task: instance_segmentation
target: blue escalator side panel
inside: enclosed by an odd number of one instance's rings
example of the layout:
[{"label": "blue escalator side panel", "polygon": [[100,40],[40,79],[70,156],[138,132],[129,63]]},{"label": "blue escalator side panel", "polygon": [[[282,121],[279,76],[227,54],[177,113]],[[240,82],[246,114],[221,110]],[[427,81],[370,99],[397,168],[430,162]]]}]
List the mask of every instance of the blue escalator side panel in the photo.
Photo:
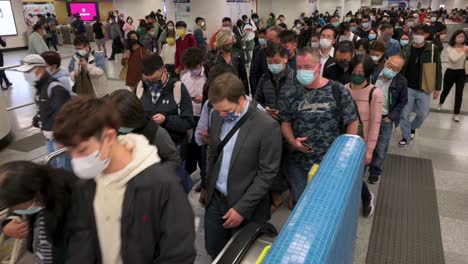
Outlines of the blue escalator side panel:
[{"label": "blue escalator side panel", "polygon": [[323,160],[313,180],[306,189],[263,262],[267,264],[280,263],[294,264],[305,263],[352,263],[359,210],[361,189],[364,170],[364,164],[365,144],[362,139],[356,136],[344,135],[337,138],[330,148]]}]

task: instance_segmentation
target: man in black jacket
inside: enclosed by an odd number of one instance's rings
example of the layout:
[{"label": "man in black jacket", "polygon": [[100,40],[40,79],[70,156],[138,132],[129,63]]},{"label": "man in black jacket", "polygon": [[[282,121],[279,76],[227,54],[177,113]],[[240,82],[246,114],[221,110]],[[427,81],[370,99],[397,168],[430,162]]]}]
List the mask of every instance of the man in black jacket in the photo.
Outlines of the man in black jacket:
[{"label": "man in black jacket", "polygon": [[376,87],[382,90],[383,98],[382,120],[378,140],[375,148],[370,166],[369,173],[368,182],[374,184],[378,182],[382,173],[382,167],[387,154],[388,146],[392,136],[393,130],[393,125],[398,126],[400,119],[401,113],[407,102],[408,98],[407,86],[408,86],[406,78],[399,72],[404,68],[405,60],[401,55],[394,55],[389,57],[383,68],[378,68],[375,70],[371,81]]},{"label": "man in black jacket", "polygon": [[[279,110],[278,102],[284,92],[296,89],[295,72],[289,65],[288,62],[287,50],[281,45],[270,42],[265,51],[267,58],[269,73],[263,75],[259,82],[255,99],[259,103],[265,107],[267,113],[275,119],[278,120]],[[282,162],[281,167],[277,177],[274,178],[271,189],[272,199],[272,210],[277,209],[283,202],[283,198],[282,193],[288,190],[287,169],[286,163],[288,151],[287,145],[283,144]]]},{"label": "man in black jacket", "polygon": [[186,143],[187,139],[187,131],[195,126],[191,97],[185,86],[180,81],[179,100],[177,97],[176,85],[179,81],[175,78],[171,78],[164,66],[162,58],[158,54],[153,54],[142,59],[142,70],[143,76],[142,81],[137,85],[136,93],[143,105],[145,113],[157,123],[166,129],[170,134],[176,145],[180,145]]},{"label": "man in black jacket", "polygon": [[152,146],[143,135],[133,134],[117,137],[121,122],[117,109],[109,100],[92,98],[81,98],[77,97],[66,103],[56,118],[54,126],[54,137],[67,148],[72,157],[73,169],[78,178],[83,179],[73,191],[72,204],[68,218],[68,230],[66,230],[68,246],[66,263],[121,263],[125,264],[136,263],[173,263],[188,264],[194,262],[196,255],[194,244],[195,237],[193,212],[173,170],[161,164],[156,147]]},{"label": "man in black jacket", "polygon": [[176,170],[188,194],[193,184],[192,180],[185,170],[185,145],[189,139],[189,131],[194,128],[195,124],[192,105],[192,100],[184,84],[175,78],[171,78],[164,66],[162,58],[156,54],[152,54],[142,59],[142,80],[137,86],[136,93],[143,105],[145,114],[168,131],[177,147],[182,160],[182,165]]},{"label": "man in black jacket", "polygon": [[339,82],[344,85],[350,82],[350,77],[353,70],[350,64],[352,58],[354,54],[354,46],[352,41],[346,40],[347,41],[342,41],[338,43],[336,47],[333,59],[335,61],[324,68],[323,77],[329,79]]},{"label": "man in black jacket", "polygon": [[[263,74],[268,74],[268,69],[264,49],[259,49],[254,58],[250,68],[250,74],[249,79],[252,95],[255,95],[259,80]],[[279,43],[278,34],[284,30],[281,26],[273,26],[267,29],[267,41],[275,43]]]},{"label": "man in black jacket", "polygon": [[[56,116],[61,108],[70,98],[70,92],[63,87],[62,84],[52,77],[47,70],[48,65],[44,58],[36,54],[30,54],[23,58],[21,66],[15,69],[18,71],[24,73],[26,81],[32,86],[36,87],[36,95],[35,100],[37,107],[37,113],[33,120],[33,125],[41,129],[46,139],[47,149],[49,153],[56,151],[59,147],[52,134],[52,129]],[[70,160],[68,156],[62,156],[52,162],[51,166],[71,170]]]}]

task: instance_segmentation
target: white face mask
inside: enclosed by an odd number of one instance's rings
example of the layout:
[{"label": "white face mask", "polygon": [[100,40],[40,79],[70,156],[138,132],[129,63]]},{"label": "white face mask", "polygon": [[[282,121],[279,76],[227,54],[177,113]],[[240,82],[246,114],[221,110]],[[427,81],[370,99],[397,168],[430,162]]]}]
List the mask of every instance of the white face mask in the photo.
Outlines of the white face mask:
[{"label": "white face mask", "polygon": [[319,42],[311,42],[311,47],[314,48],[319,48],[320,46]]},{"label": "white face mask", "polygon": [[31,71],[24,73],[24,77],[27,82],[31,85],[34,86],[39,79],[35,72],[36,69],[32,69]]},{"label": "white face mask", "polygon": [[424,42],[425,41],[425,37],[421,35],[414,35],[413,38],[414,42],[418,44],[420,44]]},{"label": "white face mask", "polygon": [[97,150],[88,156],[80,158],[74,158],[71,160],[74,173],[81,179],[94,179],[105,170],[108,166],[110,162],[110,158],[103,160],[100,159],[100,152],[101,151]]},{"label": "white face mask", "polygon": [[320,47],[326,49],[330,48],[332,44],[332,41],[328,39],[324,38],[321,38],[320,41]]},{"label": "white face mask", "polygon": [[371,56],[372,60],[375,62],[380,60],[382,56]]}]

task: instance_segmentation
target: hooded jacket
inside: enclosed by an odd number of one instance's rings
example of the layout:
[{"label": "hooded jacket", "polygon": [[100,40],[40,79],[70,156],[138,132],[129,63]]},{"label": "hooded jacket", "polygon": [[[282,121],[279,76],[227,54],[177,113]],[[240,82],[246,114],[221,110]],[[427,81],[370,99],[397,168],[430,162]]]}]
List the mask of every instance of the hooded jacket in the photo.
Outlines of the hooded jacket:
[{"label": "hooded jacket", "polygon": [[147,139],[143,135],[130,134],[118,137],[119,142],[132,150],[132,161],[123,169],[115,173],[106,175],[100,175],[94,180],[81,181],[74,191],[72,207],[69,219],[69,244],[67,258],[67,263],[182,263],[193,263],[196,255],[194,244],[195,234],[193,213],[186,196],[181,188],[174,170],[161,165],[156,147],[150,145]]},{"label": "hooded jacket", "polygon": [[75,94],[72,92],[72,88],[69,79],[70,75],[67,69],[60,66],[59,71],[52,75],[53,79],[54,78],[62,84],[63,88],[65,88],[71,94]]}]

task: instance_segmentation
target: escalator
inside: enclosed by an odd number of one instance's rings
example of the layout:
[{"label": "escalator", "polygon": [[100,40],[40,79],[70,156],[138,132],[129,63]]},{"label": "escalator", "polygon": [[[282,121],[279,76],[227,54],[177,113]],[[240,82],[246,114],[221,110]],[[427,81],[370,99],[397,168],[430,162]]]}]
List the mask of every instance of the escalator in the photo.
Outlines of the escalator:
[{"label": "escalator", "polygon": [[278,233],[275,227],[269,223],[261,225],[254,223],[250,223],[235,235],[231,239],[218,256],[213,263],[222,264],[255,264],[266,247],[272,245],[278,234]]}]

